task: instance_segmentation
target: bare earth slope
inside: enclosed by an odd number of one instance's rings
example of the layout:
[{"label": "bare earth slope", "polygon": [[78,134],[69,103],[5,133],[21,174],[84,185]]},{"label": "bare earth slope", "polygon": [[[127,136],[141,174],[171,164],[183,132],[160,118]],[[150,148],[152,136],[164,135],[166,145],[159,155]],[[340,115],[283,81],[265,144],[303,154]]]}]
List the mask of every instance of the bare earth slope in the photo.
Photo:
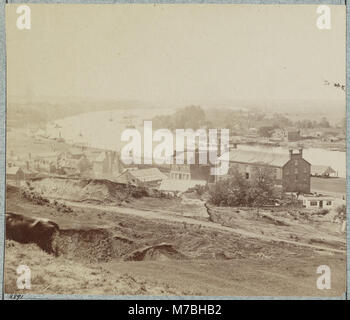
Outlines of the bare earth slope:
[{"label": "bare earth slope", "polygon": [[[40,190],[42,197],[50,196],[49,203],[42,203],[26,198],[16,187],[7,188],[7,210],[21,213],[25,215],[48,218],[56,222],[61,230],[54,243],[59,249],[59,257],[49,256],[33,244],[26,245],[8,241],[5,254],[6,264],[5,277],[6,293],[16,292],[16,269],[19,264],[25,264],[33,268],[32,290],[27,293],[104,294],[122,295],[126,294],[167,295],[272,296],[342,296],[345,291],[346,270],[345,235],[338,233],[338,226],[323,217],[309,216],[296,212],[263,210],[258,216],[253,209],[210,208],[210,217],[196,214],[203,211],[203,204],[197,203],[193,218],[187,204],[178,199],[143,198],[115,204],[109,202],[98,204],[85,201],[74,202],[61,191],[59,201],[54,200],[52,191],[47,194],[41,185]],[[316,270],[319,265],[329,265],[332,273],[332,286],[330,290],[319,290],[316,286],[317,275]]]}]

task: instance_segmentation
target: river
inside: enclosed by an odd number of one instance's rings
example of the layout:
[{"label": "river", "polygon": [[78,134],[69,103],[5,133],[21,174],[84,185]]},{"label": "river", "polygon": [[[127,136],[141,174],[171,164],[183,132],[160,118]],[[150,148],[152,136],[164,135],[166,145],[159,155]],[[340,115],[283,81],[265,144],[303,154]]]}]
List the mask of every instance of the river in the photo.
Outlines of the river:
[{"label": "river", "polygon": [[[64,139],[69,143],[80,142],[92,147],[114,150],[120,150],[122,146],[120,139],[122,131],[132,125],[143,133],[143,119],[150,119],[158,114],[168,114],[173,113],[173,109],[153,108],[148,109],[121,109],[109,111],[89,112],[57,120],[47,126],[47,131],[57,136],[58,130]],[[340,177],[346,177],[346,153],[341,151],[335,151],[318,148],[305,148],[303,151],[303,157],[313,165],[325,165],[330,166],[337,171]],[[252,150],[266,152],[288,153],[288,148],[284,147],[274,147],[259,145],[249,145],[239,144],[237,149],[248,150]]]}]

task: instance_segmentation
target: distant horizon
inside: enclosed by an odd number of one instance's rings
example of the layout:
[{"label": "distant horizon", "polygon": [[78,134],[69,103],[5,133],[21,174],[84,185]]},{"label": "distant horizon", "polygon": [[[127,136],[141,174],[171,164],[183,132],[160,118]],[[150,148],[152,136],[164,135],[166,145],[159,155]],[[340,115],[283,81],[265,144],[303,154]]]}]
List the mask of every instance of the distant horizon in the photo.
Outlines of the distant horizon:
[{"label": "distant horizon", "polygon": [[[321,114],[326,115],[328,114],[336,118],[341,118],[345,117],[346,101],[332,100],[308,99],[272,99],[261,101],[250,99],[240,100],[236,99],[220,101],[219,100],[203,101],[181,101],[177,102],[161,101],[143,101],[136,99],[117,99],[82,97],[58,97],[36,96],[37,97],[16,96],[12,95],[7,97],[7,105],[13,104],[30,105],[47,103],[50,105],[58,105],[71,104],[72,107],[84,104],[95,105],[105,104],[105,106],[101,106],[101,111],[113,108],[146,108],[165,109],[174,108],[174,110],[192,105],[197,105],[205,109],[214,109],[218,108],[223,109],[254,111],[281,113]],[[289,107],[293,106],[292,111]]]},{"label": "distant horizon", "polygon": [[277,5],[273,6],[225,5],[135,5],[77,5],[72,6],[48,5],[30,5],[33,17],[33,26],[29,32],[20,31],[13,22],[17,19],[16,4],[6,5],[7,85],[8,95],[38,96],[62,99],[69,97],[76,99],[112,101],[131,101],[171,105],[235,103],[258,103],[262,105],[275,101],[334,101],[345,102],[345,91],[332,85],[336,83],[345,84],[346,76],[345,70],[346,34],[345,6],[330,5],[332,16],[332,27],[328,30],[319,30],[316,25],[318,5]]}]

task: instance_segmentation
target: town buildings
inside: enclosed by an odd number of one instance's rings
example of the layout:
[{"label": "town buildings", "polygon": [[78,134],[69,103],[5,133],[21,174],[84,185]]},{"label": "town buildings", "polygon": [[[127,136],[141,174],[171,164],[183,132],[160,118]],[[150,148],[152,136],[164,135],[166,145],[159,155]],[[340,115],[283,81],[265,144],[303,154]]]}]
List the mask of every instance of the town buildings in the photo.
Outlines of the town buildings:
[{"label": "town buildings", "polygon": [[330,166],[316,165],[312,165],[311,168],[311,176],[320,177],[337,177],[338,175],[336,171],[331,167]]}]

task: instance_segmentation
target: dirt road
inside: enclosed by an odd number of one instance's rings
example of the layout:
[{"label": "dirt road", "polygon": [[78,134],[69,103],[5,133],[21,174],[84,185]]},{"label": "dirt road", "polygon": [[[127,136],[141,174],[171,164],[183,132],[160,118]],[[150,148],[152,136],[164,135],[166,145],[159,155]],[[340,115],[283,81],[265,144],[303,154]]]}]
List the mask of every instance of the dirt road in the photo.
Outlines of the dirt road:
[{"label": "dirt road", "polygon": [[195,225],[203,227],[210,228],[233,233],[240,235],[244,237],[253,238],[259,239],[263,241],[274,242],[283,242],[292,245],[303,247],[311,248],[316,250],[320,250],[324,251],[341,253],[345,254],[346,251],[323,246],[314,245],[305,243],[268,236],[262,234],[258,234],[235,228],[229,227],[224,226],[219,224],[207,221],[199,220],[192,218],[180,216],[175,215],[170,212],[164,211],[152,211],[140,210],[132,208],[118,207],[109,207],[97,205],[82,203],[70,202],[66,201],[67,204],[74,207],[94,209],[100,210],[108,212],[114,212],[129,215],[137,216],[148,219],[155,219],[164,220],[176,223],[189,224]]}]

